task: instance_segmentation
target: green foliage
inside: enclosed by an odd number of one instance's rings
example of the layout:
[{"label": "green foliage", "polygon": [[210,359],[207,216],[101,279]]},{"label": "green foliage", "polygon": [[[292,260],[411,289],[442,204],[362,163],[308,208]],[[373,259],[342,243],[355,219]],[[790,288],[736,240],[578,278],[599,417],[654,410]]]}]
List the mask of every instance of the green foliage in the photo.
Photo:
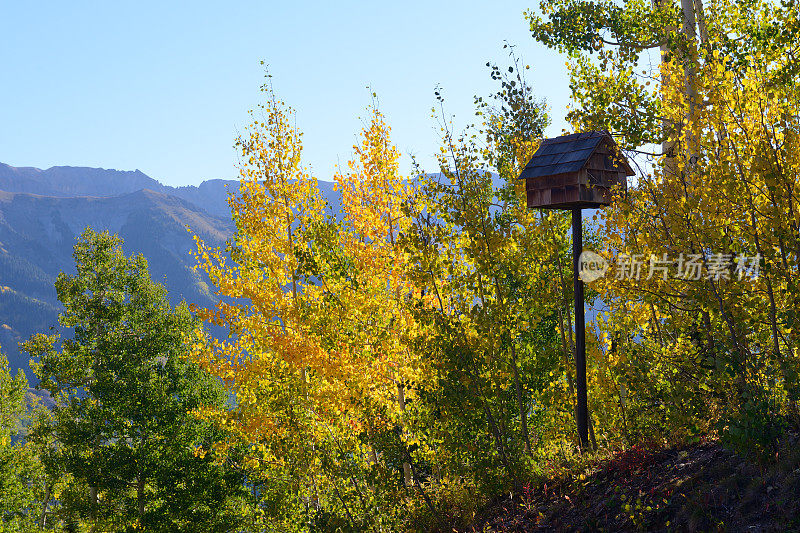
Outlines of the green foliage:
[{"label": "green foliage", "polygon": [[789,422],[786,416],[781,413],[780,404],[773,391],[752,389],[739,394],[740,405],[718,423],[719,429],[723,442],[746,456],[751,456],[763,461],[771,459],[775,455],[780,439],[786,432]]},{"label": "green foliage", "polygon": [[0,532],[26,532],[37,531],[42,510],[39,505],[44,491],[44,471],[32,444],[25,442],[27,427],[33,414],[33,399],[28,392],[28,383],[21,369],[15,377],[10,374],[7,359],[0,353],[0,434]]},{"label": "green foliage", "polygon": [[216,380],[185,359],[187,336],[196,323],[185,304],[171,309],[164,287],[151,281],[144,257],[124,257],[118,238],[86,230],[74,248],[77,275],[60,274],[55,287],[66,311],[59,317],[62,326],[74,329],[74,336],[62,341],[59,335],[35,334],[22,348],[38,360],[32,366],[41,380],[40,385],[56,402],[50,419],[43,419],[35,429],[33,440],[50,446],[43,460],[53,476],[65,476],[70,480],[59,497],[58,517],[66,523],[85,522],[96,528],[124,531],[140,528],[162,531],[225,531],[234,529],[241,519],[236,511],[245,495],[242,475],[229,465],[216,463],[212,453],[201,457],[195,451],[227,436],[191,415],[193,410],[208,406],[224,406],[226,397]]},{"label": "green foliage", "polygon": [[532,10],[527,13],[533,39],[572,57],[570,88],[573,100],[578,104],[572,108],[567,117],[580,130],[608,130],[615,134],[617,141],[627,148],[634,148],[646,143],[658,143],[665,139],[662,124],[661,101],[652,90],[651,83],[659,75],[647,51],[663,49],[670,52],[681,48],[682,36],[677,30],[680,26],[680,11],[673,0],[659,1],[627,0],[621,3],[608,0],[587,2],[580,0],[545,0],[540,2],[538,13]]}]

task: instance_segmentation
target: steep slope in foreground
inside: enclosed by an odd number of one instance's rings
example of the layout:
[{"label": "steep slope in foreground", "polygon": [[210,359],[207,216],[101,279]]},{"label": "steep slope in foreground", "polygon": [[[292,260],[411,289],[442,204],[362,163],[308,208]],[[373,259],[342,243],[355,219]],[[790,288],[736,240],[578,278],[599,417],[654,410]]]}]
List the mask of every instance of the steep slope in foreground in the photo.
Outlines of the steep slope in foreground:
[{"label": "steep slope in foreground", "polygon": [[211,245],[221,246],[234,230],[230,220],[213,216],[191,203],[176,197],[149,190],[110,197],[52,197],[0,191],[0,345],[9,358],[11,369],[28,369],[27,360],[18,352],[17,343],[36,332],[47,332],[51,326],[57,326],[58,302],[53,284],[60,271],[74,272],[72,248],[78,236],[88,225],[98,231],[109,230],[123,238],[126,253],[141,253],[148,259],[153,279],[165,283],[173,304],[183,300],[203,306],[212,305],[214,298],[207,285],[192,268],[194,264],[192,235],[186,230],[186,226]]},{"label": "steep slope in foreground", "polygon": [[666,449],[631,448],[595,465],[582,474],[527,486],[513,497],[506,496],[490,505],[467,531],[471,533],[550,531],[731,531],[766,532],[800,531],[800,452],[797,434],[788,434],[774,456],[764,464],[751,462],[726,449],[716,442]]}]

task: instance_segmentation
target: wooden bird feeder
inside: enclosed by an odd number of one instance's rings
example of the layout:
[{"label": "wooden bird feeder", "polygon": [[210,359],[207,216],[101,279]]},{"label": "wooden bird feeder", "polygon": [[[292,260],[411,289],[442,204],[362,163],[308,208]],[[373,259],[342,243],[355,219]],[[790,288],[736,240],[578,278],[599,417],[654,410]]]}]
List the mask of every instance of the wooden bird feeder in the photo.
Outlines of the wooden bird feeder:
[{"label": "wooden bird feeder", "polygon": [[577,398],[576,409],[576,421],[581,449],[587,449],[589,445],[585,344],[584,285],[579,276],[579,259],[582,252],[582,208],[601,208],[611,203],[613,189],[617,187],[626,188],[627,176],[635,175],[625,157],[621,154],[609,133],[592,131],[545,139],[520,175],[520,179],[526,179],[527,208],[563,209],[572,210],[574,300],[576,387]]},{"label": "wooden bird feeder", "polygon": [[593,131],[562,136],[544,140],[519,177],[526,180],[527,204],[529,208],[572,209],[577,208],[597,208],[611,204],[612,190],[616,185],[626,189],[627,176],[635,175],[625,157],[621,155],[609,133]]}]

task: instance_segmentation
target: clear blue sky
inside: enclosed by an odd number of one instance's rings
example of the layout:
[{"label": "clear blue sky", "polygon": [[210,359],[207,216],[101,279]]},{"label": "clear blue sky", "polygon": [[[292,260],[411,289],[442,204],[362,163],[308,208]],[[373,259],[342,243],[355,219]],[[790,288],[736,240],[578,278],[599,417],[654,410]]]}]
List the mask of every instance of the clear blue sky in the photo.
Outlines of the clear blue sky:
[{"label": "clear blue sky", "polygon": [[[57,1],[35,2],[3,0],[0,14],[0,161],[15,166],[47,167],[63,165],[139,170],[169,185],[196,184],[207,178],[236,178],[236,154],[232,147],[236,132],[248,124],[247,110],[258,104],[264,73],[259,61],[268,62],[278,95],[298,111],[297,124],[305,133],[305,159],[319,179],[330,180],[337,160],[345,164],[370,99],[369,84],[379,95],[381,107],[393,129],[393,138],[403,154],[414,154],[427,170],[433,170],[438,137],[431,115],[436,84],[443,86],[447,109],[460,125],[473,121],[473,95],[489,95],[496,87],[484,63],[507,64],[503,41],[508,40],[531,69],[527,74],[538,96],[548,99],[553,120],[548,134],[560,133],[569,93],[564,59],[533,41],[522,13],[539,1],[510,1],[300,2]],[[407,156],[402,169],[411,169]]]}]

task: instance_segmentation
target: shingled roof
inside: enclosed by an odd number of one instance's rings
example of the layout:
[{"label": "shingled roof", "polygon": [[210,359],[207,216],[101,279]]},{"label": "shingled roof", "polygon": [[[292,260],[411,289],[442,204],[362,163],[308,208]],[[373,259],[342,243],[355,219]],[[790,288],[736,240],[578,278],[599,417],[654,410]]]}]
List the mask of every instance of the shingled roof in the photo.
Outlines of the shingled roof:
[{"label": "shingled roof", "polygon": [[[609,133],[598,131],[591,131],[572,134],[544,140],[521,174],[520,179],[548,176],[580,171],[604,138],[611,140]],[[625,162],[626,171],[631,175],[633,173]]]}]

